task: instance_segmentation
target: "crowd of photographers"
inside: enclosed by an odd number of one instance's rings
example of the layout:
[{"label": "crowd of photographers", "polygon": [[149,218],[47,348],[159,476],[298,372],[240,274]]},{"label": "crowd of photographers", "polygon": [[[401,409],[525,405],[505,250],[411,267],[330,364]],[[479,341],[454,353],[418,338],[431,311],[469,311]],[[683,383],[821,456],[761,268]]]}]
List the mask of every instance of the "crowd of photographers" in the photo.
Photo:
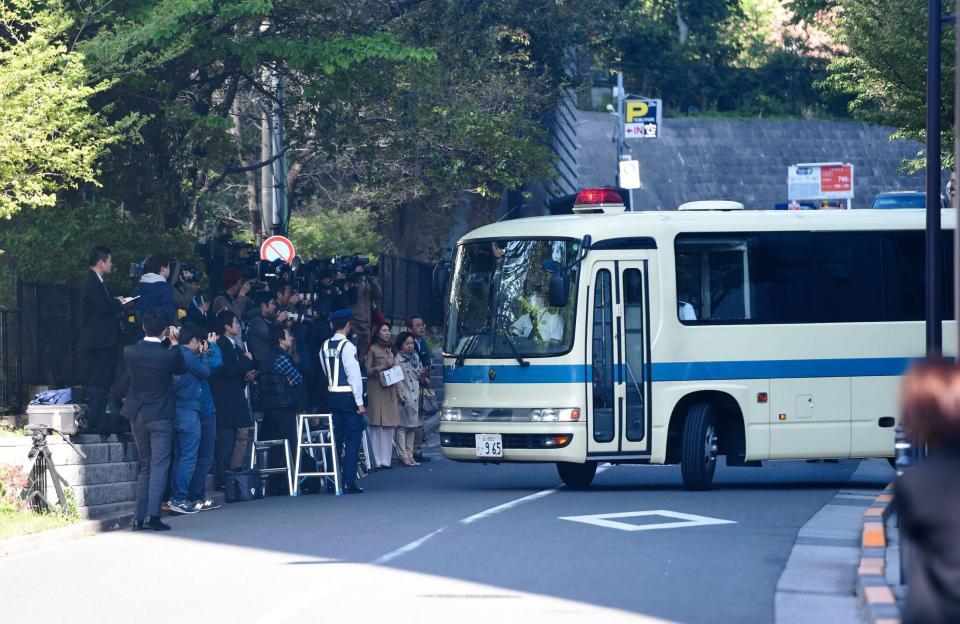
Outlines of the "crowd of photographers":
[{"label": "crowd of photographers", "polygon": [[[335,333],[329,320],[349,313],[350,341],[356,346],[357,360],[367,369],[371,432],[376,468],[390,468],[394,435],[402,465],[414,465],[425,459],[420,453],[422,430],[418,413],[422,385],[428,384],[430,357],[422,318],[414,316],[395,344],[381,310],[382,288],[364,255],[341,257],[329,261],[257,262],[246,265],[227,265],[207,281],[214,290],[212,298],[201,290],[202,273],[160,254],[130,268],[136,282],[131,297],[110,297],[102,277],[113,269],[110,250],[99,246],[90,253],[90,269],[82,293],[81,327],[78,345],[92,363],[93,385],[108,397],[111,406],[128,420],[141,456],[135,527],[167,530],[159,519],[161,505],[176,513],[193,513],[216,507],[204,490],[207,475],[212,471],[219,488],[229,472],[249,468],[255,420],[260,440],[288,440],[295,449],[298,413],[329,413],[328,383],[320,361],[322,347]],[[394,386],[382,388],[377,373],[401,363],[405,378]],[[106,406],[93,405],[91,427],[105,434],[111,427]],[[123,350],[123,361],[118,361],[120,317],[136,335],[137,341]],[[286,477],[269,482],[273,493],[287,493]],[[283,448],[278,446],[270,460],[272,466],[283,465]],[[207,269],[220,270],[212,252],[204,258]]]}]

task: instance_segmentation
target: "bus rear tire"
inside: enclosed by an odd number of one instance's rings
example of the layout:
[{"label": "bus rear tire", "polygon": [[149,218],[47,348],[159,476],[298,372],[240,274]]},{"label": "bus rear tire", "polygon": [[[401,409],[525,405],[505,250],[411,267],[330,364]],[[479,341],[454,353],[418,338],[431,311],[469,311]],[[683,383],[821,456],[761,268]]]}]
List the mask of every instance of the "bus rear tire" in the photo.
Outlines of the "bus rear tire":
[{"label": "bus rear tire", "polygon": [[699,403],[691,406],[688,410],[683,432],[681,455],[681,469],[684,486],[689,490],[698,491],[707,490],[711,487],[716,467],[718,452],[718,444],[716,418],[713,407],[709,404]]},{"label": "bus rear tire", "polygon": [[572,488],[581,489],[589,487],[596,474],[597,468],[597,462],[593,461],[588,461],[582,464],[566,462],[557,462],[556,466],[561,479],[566,486]]}]

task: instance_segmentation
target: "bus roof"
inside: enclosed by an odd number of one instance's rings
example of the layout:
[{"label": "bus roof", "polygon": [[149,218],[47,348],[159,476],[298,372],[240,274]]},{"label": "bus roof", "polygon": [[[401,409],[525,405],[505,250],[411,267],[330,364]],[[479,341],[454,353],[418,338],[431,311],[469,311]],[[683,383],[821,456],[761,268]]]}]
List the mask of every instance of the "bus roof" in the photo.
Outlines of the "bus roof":
[{"label": "bus roof", "polygon": [[[889,210],[855,209],[850,210],[768,211],[645,211],[614,214],[565,215],[525,218],[499,222],[480,227],[461,238],[460,243],[475,239],[568,238],[580,239],[589,234],[595,242],[608,239],[639,236],[672,238],[679,232],[727,232],[821,230],[908,230],[925,229],[925,209],[895,209]],[[941,213],[942,228],[953,229],[955,221],[954,209],[943,209]]]}]

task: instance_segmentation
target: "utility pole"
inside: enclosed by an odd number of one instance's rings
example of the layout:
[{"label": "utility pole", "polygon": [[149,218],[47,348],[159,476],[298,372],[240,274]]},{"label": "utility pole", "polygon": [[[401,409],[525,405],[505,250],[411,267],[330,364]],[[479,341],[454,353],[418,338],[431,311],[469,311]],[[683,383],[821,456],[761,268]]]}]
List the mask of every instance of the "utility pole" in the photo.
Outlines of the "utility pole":
[{"label": "utility pole", "polygon": [[925,269],[926,285],[926,351],[928,357],[936,357],[942,354],[942,313],[943,309],[941,207],[940,193],[941,181],[940,101],[941,97],[940,81],[941,29],[941,0],[928,0],[928,49],[926,139],[926,265]]},{"label": "utility pole", "polygon": [[[623,78],[623,72],[618,70],[616,91],[617,101],[617,165],[618,169],[617,178],[617,183],[619,188],[623,188],[623,183],[619,172],[620,162],[624,160],[628,160],[632,158],[631,154],[626,154],[627,150],[625,139],[625,94]],[[634,211],[633,194],[633,189],[628,189],[629,199],[629,209]]]},{"label": "utility pole", "polygon": [[272,185],[273,190],[272,205],[272,216],[271,233],[275,235],[285,235],[288,219],[286,173],[285,158],[283,154],[285,137],[284,132],[283,91],[281,80],[275,66],[271,72],[273,90],[275,94],[272,109],[271,157],[277,158],[271,163]]},{"label": "utility pole", "polygon": [[[271,166],[262,166],[260,170],[261,192],[261,223],[260,232],[265,238],[271,230],[272,222],[274,192],[273,187],[273,171]],[[260,156],[261,162],[267,162],[272,156],[272,132],[270,126],[271,118],[266,104],[261,104],[261,152]]]},{"label": "utility pole", "polygon": [[261,100],[261,162],[270,163],[261,167],[261,199],[262,231],[265,236],[285,233],[288,218],[285,157],[281,154],[284,148],[284,130],[283,93],[281,81],[275,68],[267,67],[263,69],[264,85],[276,96],[271,101]]}]

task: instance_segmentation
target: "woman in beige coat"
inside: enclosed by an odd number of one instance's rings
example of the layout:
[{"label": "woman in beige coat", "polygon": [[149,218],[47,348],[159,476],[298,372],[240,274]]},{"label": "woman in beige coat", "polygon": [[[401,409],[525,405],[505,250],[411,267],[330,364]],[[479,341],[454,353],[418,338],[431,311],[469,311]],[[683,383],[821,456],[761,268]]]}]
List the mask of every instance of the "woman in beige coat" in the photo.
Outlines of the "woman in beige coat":
[{"label": "woman in beige coat", "polygon": [[392,450],[392,443],[396,428],[400,424],[399,411],[399,399],[400,383],[385,387],[381,385],[379,373],[395,366],[396,362],[390,338],[390,324],[384,324],[375,328],[373,334],[375,341],[370,346],[365,357],[365,363],[368,381],[367,388],[369,428],[371,442],[376,462],[378,468],[391,468]]}]

